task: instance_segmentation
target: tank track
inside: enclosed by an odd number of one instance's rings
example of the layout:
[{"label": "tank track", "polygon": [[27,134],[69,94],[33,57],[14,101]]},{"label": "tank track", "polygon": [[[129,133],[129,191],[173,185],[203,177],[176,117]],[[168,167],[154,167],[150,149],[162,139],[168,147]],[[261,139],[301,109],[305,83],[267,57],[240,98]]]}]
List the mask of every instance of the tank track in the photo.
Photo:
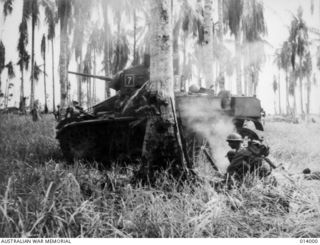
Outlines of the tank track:
[{"label": "tank track", "polygon": [[73,164],[77,160],[82,160],[90,162],[95,161],[101,163],[105,166],[109,166],[114,161],[120,162],[134,159],[135,158],[141,157],[141,152],[145,130],[145,124],[136,125],[135,127],[131,126],[132,120],[125,120],[121,121],[115,120],[107,120],[101,121],[87,123],[65,125],[59,132],[57,136],[61,149],[66,160],[69,164]]}]

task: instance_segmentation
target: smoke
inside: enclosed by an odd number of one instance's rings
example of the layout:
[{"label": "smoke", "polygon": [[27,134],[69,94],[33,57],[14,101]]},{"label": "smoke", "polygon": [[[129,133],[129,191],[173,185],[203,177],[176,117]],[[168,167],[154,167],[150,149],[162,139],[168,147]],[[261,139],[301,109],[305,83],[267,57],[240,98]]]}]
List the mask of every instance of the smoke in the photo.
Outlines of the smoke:
[{"label": "smoke", "polygon": [[227,136],[234,131],[234,126],[232,122],[232,118],[224,114],[224,112],[221,108],[220,103],[220,98],[214,97],[215,98],[204,96],[189,96],[184,99],[179,105],[181,116],[185,125],[203,137],[209,144],[211,149],[212,155],[216,162],[217,167],[222,171],[226,169],[229,164],[226,154],[230,149],[226,141]]}]

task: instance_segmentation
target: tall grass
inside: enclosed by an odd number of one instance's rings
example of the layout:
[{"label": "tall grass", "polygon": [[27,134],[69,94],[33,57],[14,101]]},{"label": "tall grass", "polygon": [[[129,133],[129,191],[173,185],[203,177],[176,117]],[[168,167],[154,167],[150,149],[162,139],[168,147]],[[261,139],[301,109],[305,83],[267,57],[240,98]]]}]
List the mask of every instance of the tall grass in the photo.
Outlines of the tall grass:
[{"label": "tall grass", "polygon": [[[13,116],[1,117],[0,162],[1,177],[0,188],[0,237],[7,237],[320,237],[320,208],[319,195],[311,183],[295,177],[296,182],[285,181],[279,182],[278,186],[270,185],[257,180],[250,186],[217,193],[210,185],[211,175],[200,173],[207,178],[196,185],[186,184],[182,187],[164,173],[156,186],[132,186],[128,179],[123,177],[123,171],[116,167],[113,171],[102,172],[84,165],[80,162],[70,167],[65,166],[62,161],[58,146],[54,138],[54,120],[48,117],[37,123],[30,122],[28,118]],[[281,128],[271,126],[267,136],[272,140],[277,141],[275,133]],[[289,213],[284,203],[289,203]],[[283,144],[283,151],[288,150]],[[298,127],[297,131],[304,129]]]}]

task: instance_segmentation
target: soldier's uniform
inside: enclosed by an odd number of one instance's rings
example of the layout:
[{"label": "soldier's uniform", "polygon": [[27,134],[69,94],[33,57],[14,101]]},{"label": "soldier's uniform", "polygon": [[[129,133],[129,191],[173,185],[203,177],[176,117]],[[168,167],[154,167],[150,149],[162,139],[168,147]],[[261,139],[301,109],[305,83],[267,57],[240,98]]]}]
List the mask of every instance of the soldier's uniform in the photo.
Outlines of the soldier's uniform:
[{"label": "soldier's uniform", "polygon": [[256,141],[250,141],[248,147],[236,149],[235,151],[229,151],[227,155],[230,162],[230,164],[227,169],[227,178],[231,177],[238,181],[242,181],[244,176],[246,176],[248,173],[253,174],[261,178],[268,176],[271,172],[271,166],[263,160],[263,156],[266,156],[268,153],[268,148],[261,152],[261,144]]},{"label": "soldier's uniform", "polygon": [[230,164],[227,169],[227,172],[229,176],[233,176],[236,180],[242,180],[245,175],[249,173],[254,174],[259,177],[262,178],[267,176],[271,173],[271,169],[268,163],[265,162],[262,157],[253,153],[248,149],[242,149],[237,152],[234,155]]}]

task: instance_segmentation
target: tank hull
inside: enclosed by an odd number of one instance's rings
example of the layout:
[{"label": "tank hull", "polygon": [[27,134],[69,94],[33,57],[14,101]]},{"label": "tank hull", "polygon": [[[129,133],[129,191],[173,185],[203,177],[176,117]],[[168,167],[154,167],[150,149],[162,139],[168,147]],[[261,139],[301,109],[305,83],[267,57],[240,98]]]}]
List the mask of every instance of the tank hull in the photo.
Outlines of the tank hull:
[{"label": "tank hull", "polygon": [[[110,111],[115,105],[116,99],[111,98],[93,107],[93,114],[77,117],[66,118],[59,123],[57,127],[57,138],[60,143],[61,149],[65,158],[69,163],[73,163],[75,160],[94,161],[101,163],[105,166],[109,166],[113,162],[131,162],[135,159],[141,158],[146,125],[147,117],[143,116],[122,116]],[[178,121],[182,124],[183,131],[187,139],[194,139],[187,143],[191,158],[199,150],[199,146],[206,140],[202,138],[201,132],[196,132],[192,126],[200,122],[202,124],[211,125],[220,120],[233,120],[234,124],[236,128],[242,128],[244,120],[250,120],[257,124],[256,129],[263,130],[260,120],[260,101],[255,98],[249,97],[232,97],[229,104],[223,106],[223,98],[210,95],[176,95],[176,105]]]},{"label": "tank hull", "polygon": [[109,119],[98,119],[86,120],[79,122],[70,123],[61,128],[57,134],[57,138],[60,142],[60,146],[64,156],[68,163],[72,163],[76,160],[80,160],[92,162],[95,161],[101,163],[106,166],[115,161],[126,161],[138,158],[141,156],[143,142],[145,131],[145,122],[141,122],[139,118],[129,117],[118,117],[120,118]]}]

